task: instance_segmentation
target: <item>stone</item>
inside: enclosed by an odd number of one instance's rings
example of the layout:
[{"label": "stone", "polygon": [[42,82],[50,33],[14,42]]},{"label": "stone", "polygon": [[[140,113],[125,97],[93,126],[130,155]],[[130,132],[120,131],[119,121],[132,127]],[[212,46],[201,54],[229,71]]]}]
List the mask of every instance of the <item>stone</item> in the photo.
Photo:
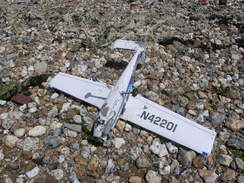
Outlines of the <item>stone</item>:
[{"label": "stone", "polygon": [[15,147],[17,143],[19,140],[16,136],[12,135],[8,135],[4,137],[4,141],[5,145],[11,148]]},{"label": "stone", "polygon": [[81,156],[86,159],[89,158],[89,157],[91,153],[91,151],[89,147],[87,146],[82,146],[81,151]]},{"label": "stone", "polygon": [[244,120],[235,119],[233,120],[228,120],[225,124],[227,127],[234,131],[239,131],[244,128]]},{"label": "stone", "polygon": [[51,99],[55,99],[60,96],[59,95],[58,93],[54,93],[51,95]]},{"label": "stone", "polygon": [[235,147],[233,148],[244,150],[244,138],[233,138],[229,140],[228,139],[227,145],[231,147]]},{"label": "stone", "polygon": [[[65,123],[67,122],[63,123],[63,126],[75,132],[82,132],[82,128],[81,125],[77,124]],[[67,131],[65,132],[67,133]],[[69,134],[65,134],[67,135]]]},{"label": "stone", "polygon": [[0,161],[4,159],[4,154],[2,148],[0,151]]},{"label": "stone", "polygon": [[171,143],[169,142],[165,144],[167,145],[166,146],[169,152],[172,153],[177,153],[178,152],[178,148]]},{"label": "stone", "polygon": [[182,148],[179,152],[179,160],[182,165],[186,167],[190,167],[192,164],[193,159],[196,157],[196,153],[192,151],[187,151],[183,149]]},{"label": "stone", "polygon": [[216,180],[218,176],[215,172],[214,170],[206,170],[200,169],[199,171],[198,169],[199,174],[203,179],[205,183],[215,183]]},{"label": "stone", "polygon": [[136,161],[136,166],[139,168],[147,168],[151,166],[151,163],[148,157],[144,154],[143,154],[139,156]]},{"label": "stone", "polygon": [[64,173],[62,169],[54,169],[56,170],[52,170],[50,173],[51,177],[52,176],[57,180],[62,180],[64,176]]},{"label": "stone", "polygon": [[238,182],[239,183],[244,183],[244,176],[239,176],[237,180]]},{"label": "stone", "polygon": [[73,120],[75,121],[73,122],[80,123],[82,122],[82,120],[80,115],[74,115]]},{"label": "stone", "polygon": [[25,128],[19,128],[14,131],[14,135],[18,137],[23,137],[25,133],[26,129],[25,131]]},{"label": "stone", "polygon": [[162,178],[161,177],[157,172],[150,170],[149,170],[146,175],[146,179],[147,183],[161,183]]},{"label": "stone", "polygon": [[162,144],[156,140],[155,139],[150,147],[150,150],[155,154],[156,154],[160,157],[162,157],[168,155],[168,152],[165,144]]},{"label": "stone", "polygon": [[244,161],[240,158],[235,158],[235,163],[236,161],[237,166],[240,170],[244,170]]},{"label": "stone", "polygon": [[58,147],[61,143],[60,139],[58,137],[54,136],[47,136],[49,137],[45,137],[43,141],[45,146],[45,148],[51,149],[54,148]]},{"label": "stone", "polygon": [[124,129],[126,124],[124,121],[120,120],[119,119],[116,125],[116,127],[119,131],[123,132]]},{"label": "stone", "polygon": [[222,173],[221,179],[226,182],[231,182],[235,180],[236,178],[236,172],[233,170],[228,168],[223,174]]},{"label": "stone", "polygon": [[30,178],[34,178],[33,177],[37,176],[40,170],[38,167],[36,167],[31,170],[27,172],[26,171],[26,175]]},{"label": "stone", "polygon": [[35,127],[31,129],[28,133],[29,136],[36,137],[44,135],[46,132],[46,127],[44,126],[35,126]]},{"label": "stone", "polygon": [[220,154],[218,157],[218,162],[222,165],[229,167],[232,161],[233,160],[231,156],[223,154]]},{"label": "stone", "polygon": [[54,106],[48,113],[48,117],[53,118],[57,116],[58,114],[58,110],[56,106]]},{"label": "stone", "polygon": [[39,140],[35,138],[28,137],[22,141],[19,143],[18,144],[18,148],[19,146],[22,150],[23,148],[23,151],[31,151],[37,149],[38,149]]},{"label": "stone", "polygon": [[116,147],[115,148],[119,149],[124,143],[125,145],[125,142],[123,138],[115,137],[117,138],[114,138],[112,142],[114,143],[112,144]]},{"label": "stone", "polygon": [[2,125],[3,128],[7,130],[9,130],[13,125],[14,127],[15,121],[8,119],[7,120],[3,120]]},{"label": "stone", "polygon": [[15,102],[15,103],[23,105],[23,104],[27,104],[33,101],[31,97],[29,96],[27,96],[21,93],[20,93],[16,95],[11,98],[11,101]]},{"label": "stone", "polygon": [[129,179],[129,183],[142,183],[142,179],[140,177],[136,176],[131,176]]},{"label": "stone", "polygon": [[225,115],[219,112],[211,112],[210,115],[210,119],[212,123],[212,124],[217,126],[223,123],[225,118]]},{"label": "stone", "polygon": [[68,130],[70,129],[65,129],[64,132],[65,136],[68,137],[76,137],[77,136],[77,132],[76,131]]},{"label": "stone", "polygon": [[166,176],[164,175],[169,175],[171,170],[171,167],[169,165],[166,165],[166,166],[162,168],[164,169],[160,169],[159,172],[160,174]]},{"label": "stone", "polygon": [[96,171],[99,165],[99,161],[98,161],[97,157],[92,157],[90,161],[89,162],[88,167],[87,167],[89,170]]},{"label": "stone", "polygon": [[47,70],[48,66],[46,62],[36,62],[34,65],[34,69],[36,73],[41,74],[45,73]]}]

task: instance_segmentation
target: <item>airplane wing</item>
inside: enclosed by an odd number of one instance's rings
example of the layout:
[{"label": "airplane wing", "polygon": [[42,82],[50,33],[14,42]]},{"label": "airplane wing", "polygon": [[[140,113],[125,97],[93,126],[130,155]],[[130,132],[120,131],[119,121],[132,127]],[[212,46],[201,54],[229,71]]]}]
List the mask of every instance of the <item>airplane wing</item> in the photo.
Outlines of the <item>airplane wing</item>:
[{"label": "airplane wing", "polygon": [[49,84],[49,87],[54,88],[81,100],[95,106],[99,108],[101,108],[104,103],[104,102],[108,96],[111,89],[111,86],[100,82],[97,82],[82,78],[63,73],[59,73],[53,78]]},{"label": "airplane wing", "polygon": [[135,97],[130,95],[126,104],[124,113],[121,116],[122,119],[129,121],[133,123],[157,134],[164,137],[176,142],[206,156],[211,153],[211,152],[216,134],[215,132],[192,121],[149,100],[139,95]]}]

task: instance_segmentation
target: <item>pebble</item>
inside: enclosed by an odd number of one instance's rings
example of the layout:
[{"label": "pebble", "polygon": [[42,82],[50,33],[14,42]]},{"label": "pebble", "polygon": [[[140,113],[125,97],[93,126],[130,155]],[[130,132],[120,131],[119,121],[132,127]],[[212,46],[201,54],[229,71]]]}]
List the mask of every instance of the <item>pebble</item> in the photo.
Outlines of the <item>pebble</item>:
[{"label": "pebble", "polygon": [[136,176],[131,176],[129,179],[129,183],[142,183],[142,179],[140,177]]},{"label": "pebble", "polygon": [[169,152],[172,153],[177,153],[178,152],[178,148],[171,143],[169,142],[165,144],[167,145],[166,146]]},{"label": "pebble", "polygon": [[51,99],[55,99],[60,96],[59,95],[58,93],[54,93],[51,95]]},{"label": "pebble", "polygon": [[56,170],[52,170],[50,173],[51,177],[52,176],[57,180],[62,180],[64,176],[64,173],[62,169],[54,169]]},{"label": "pebble", "polygon": [[27,172],[26,171],[26,175],[30,178],[34,178],[33,177],[37,176],[40,170],[38,167],[36,167],[31,170]]},{"label": "pebble", "polygon": [[12,135],[7,135],[4,137],[4,141],[5,145],[11,148],[15,147],[17,143],[19,140],[16,136]]},{"label": "pebble", "polygon": [[235,119],[233,120],[228,120],[225,124],[227,127],[234,131],[239,131],[244,128],[244,120],[241,120]]},{"label": "pebble", "polygon": [[81,151],[81,156],[86,159],[90,157],[91,151],[89,147],[87,146],[82,146]]},{"label": "pebble", "polygon": [[19,128],[14,131],[14,135],[18,137],[23,137],[24,136],[26,131],[25,128]]},{"label": "pebble", "polygon": [[72,130],[66,129],[64,131],[65,136],[68,137],[77,137],[77,132]]},{"label": "pebble", "polygon": [[9,116],[9,114],[7,113],[3,113],[1,114],[0,115],[0,120],[6,120]]},{"label": "pebble", "polygon": [[0,149],[0,161],[4,159],[4,154],[2,149]]},{"label": "pebble", "polygon": [[82,122],[82,120],[80,115],[74,115],[73,120],[75,121],[73,122],[80,123]]},{"label": "pebble", "polygon": [[228,139],[227,145],[231,147],[235,147],[233,148],[244,150],[244,138],[233,138],[229,140]]},{"label": "pebble", "polygon": [[34,68],[36,73],[41,74],[46,72],[48,67],[47,63],[45,62],[38,62],[34,64]]},{"label": "pebble", "polygon": [[217,126],[223,123],[225,118],[225,115],[221,113],[217,112],[211,112],[210,115],[210,119],[213,124]]},{"label": "pebble", "polygon": [[205,183],[215,183],[216,180],[218,176],[215,172],[214,170],[205,170],[201,169],[197,171],[199,171],[199,174],[203,179]]},{"label": "pebble", "polygon": [[169,175],[171,170],[171,167],[168,165],[167,164],[164,168],[159,170],[159,173],[164,176],[167,175]]},{"label": "pebble", "polygon": [[11,120],[7,119],[9,120],[5,119],[2,123],[2,127],[7,130],[9,130],[15,123],[15,121]]},{"label": "pebble", "polygon": [[238,179],[238,183],[244,183],[244,176],[239,176]]},{"label": "pebble", "polygon": [[122,145],[125,144],[125,140],[122,138],[117,137],[115,138],[114,138],[112,142],[116,149],[117,147],[117,149],[121,148]]},{"label": "pebble", "polygon": [[151,163],[148,157],[144,154],[141,155],[141,157],[140,155],[136,161],[136,166],[139,168],[149,168],[151,165]]},{"label": "pebble", "polygon": [[196,153],[192,151],[188,151],[181,149],[179,152],[179,159],[180,163],[181,163],[186,167],[190,167],[192,164],[193,159],[196,157]]},{"label": "pebble", "polygon": [[240,170],[244,170],[244,161],[240,158],[235,158],[235,163],[236,161],[237,166]]},{"label": "pebble", "polygon": [[48,113],[48,117],[53,118],[57,116],[58,114],[58,110],[56,106],[54,106]]},{"label": "pebble", "polygon": [[149,170],[146,175],[146,179],[147,183],[161,183],[162,178],[161,177],[156,171]]},{"label": "pebble", "polygon": [[233,170],[228,168],[223,174],[221,177],[222,180],[226,182],[231,182],[235,180],[236,178],[236,172]]},{"label": "pebble", "polygon": [[44,126],[35,126],[35,127],[31,129],[28,133],[29,136],[36,137],[44,135],[46,132],[46,127]]},{"label": "pebble", "polygon": [[22,150],[23,148],[23,151],[31,151],[39,148],[39,140],[36,138],[26,137],[28,138],[26,138],[22,141],[19,143],[18,144],[18,148],[19,146]]},{"label": "pebble", "polygon": [[61,143],[61,142],[58,137],[54,136],[47,136],[49,137],[45,137],[43,141],[45,146],[45,148],[53,149],[54,148],[58,147]]},{"label": "pebble", "polygon": [[160,143],[156,140],[155,139],[150,147],[150,150],[155,154],[156,154],[160,157],[162,157],[168,155],[168,152],[165,144],[162,144]]},{"label": "pebble", "polygon": [[232,161],[233,160],[231,156],[223,154],[220,154],[218,157],[218,162],[222,165],[229,167]]}]

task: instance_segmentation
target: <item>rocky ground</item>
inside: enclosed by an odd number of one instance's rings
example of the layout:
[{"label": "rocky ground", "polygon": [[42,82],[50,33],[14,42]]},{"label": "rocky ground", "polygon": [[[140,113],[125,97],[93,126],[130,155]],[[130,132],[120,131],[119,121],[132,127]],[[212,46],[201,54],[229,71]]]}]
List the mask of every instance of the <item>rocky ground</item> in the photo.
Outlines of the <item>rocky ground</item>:
[{"label": "rocky ground", "polygon": [[[219,6],[215,4],[208,6],[200,4],[196,1],[164,0],[131,1],[119,0],[39,0],[10,0],[0,2],[0,142],[0,182],[7,183],[54,183],[58,182],[87,183],[120,183],[124,182],[135,183],[196,183],[233,182],[244,183],[244,73],[244,13],[241,2],[234,1],[227,6]],[[125,67],[132,54],[127,51],[112,50],[108,47],[118,38],[148,42],[145,62],[137,69],[135,85],[141,94],[158,103],[202,125],[215,130],[217,135],[211,156],[205,157],[181,146],[120,120],[113,132],[113,137],[102,145],[98,145],[89,134],[98,110],[62,93],[48,88],[48,82],[60,71],[89,79],[93,79],[112,84],[116,81]],[[17,104],[12,97],[19,93],[29,96],[23,105]]]}]

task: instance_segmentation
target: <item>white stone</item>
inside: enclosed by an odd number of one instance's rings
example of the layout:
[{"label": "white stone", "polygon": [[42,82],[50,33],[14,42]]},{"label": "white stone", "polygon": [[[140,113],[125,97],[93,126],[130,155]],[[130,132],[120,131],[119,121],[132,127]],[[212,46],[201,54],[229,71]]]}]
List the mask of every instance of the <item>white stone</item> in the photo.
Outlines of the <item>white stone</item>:
[{"label": "white stone", "polygon": [[130,124],[126,123],[124,130],[128,132],[131,131],[132,127]]},{"label": "white stone", "polygon": [[178,152],[178,148],[171,143],[170,142],[166,144],[167,148],[170,153],[174,153]]},{"label": "white stone", "polygon": [[157,141],[158,140],[154,140],[152,145],[150,146],[150,150],[154,153],[158,155],[160,157],[162,157],[168,155],[168,152],[165,144],[162,144]]},{"label": "white stone", "polygon": [[52,170],[50,173],[55,179],[59,180],[63,179],[64,174],[62,169],[54,169],[56,170]]},{"label": "white stone", "polygon": [[12,148],[16,146],[16,145],[19,140],[16,136],[12,135],[8,135],[4,137],[4,141],[5,145]]},{"label": "white stone", "polygon": [[20,105],[19,110],[23,112],[27,109],[27,105],[25,104],[21,106]]},{"label": "white stone", "polygon": [[119,137],[115,138],[114,138],[112,142],[114,143],[112,144],[116,147],[115,148],[119,149],[125,142],[123,138],[117,138]]},{"label": "white stone", "polygon": [[80,123],[82,122],[82,120],[80,115],[74,115],[73,120],[75,121],[73,122]]},{"label": "white stone", "polygon": [[68,111],[68,110],[70,107],[71,103],[64,103],[60,112],[62,113],[63,112]]},{"label": "white stone", "polygon": [[37,167],[36,167],[31,170],[27,172],[26,171],[26,175],[30,178],[32,178],[35,177],[37,175],[38,175],[40,169]]},{"label": "white stone", "polygon": [[9,115],[7,114],[9,113],[3,113],[0,115],[0,119],[3,120],[7,119]]},{"label": "white stone", "polygon": [[167,87],[162,83],[161,82],[159,86],[161,90],[165,89]]},{"label": "white stone", "polygon": [[33,128],[28,132],[29,137],[30,136],[36,137],[44,135],[46,132],[46,127],[42,126],[37,126]]},{"label": "white stone", "polygon": [[59,122],[53,121],[50,126],[51,129],[60,128],[64,125],[63,124]]},{"label": "white stone", "polygon": [[158,172],[162,175],[166,175],[170,174],[171,167],[168,165],[166,166]]},{"label": "white stone", "polygon": [[0,161],[4,159],[4,154],[2,148],[0,151]]},{"label": "white stone", "polygon": [[66,129],[64,131],[65,136],[70,137],[77,137],[77,132],[72,130]]},{"label": "white stone", "polygon": [[0,105],[5,105],[7,102],[3,100],[0,100]]},{"label": "white stone", "polygon": [[51,95],[51,99],[55,99],[60,95],[58,93],[54,93]]},{"label": "white stone", "polygon": [[29,113],[33,113],[37,112],[37,108],[35,107],[33,107],[29,109]]},{"label": "white stone", "polygon": [[157,172],[150,170],[149,170],[146,175],[146,179],[147,183],[161,183],[162,178],[161,177]]},{"label": "white stone", "polygon": [[23,128],[19,128],[15,130],[14,133],[15,136],[20,137],[24,136],[26,130]]},{"label": "white stone", "polygon": [[134,82],[134,84],[133,84],[135,88],[137,88],[142,84],[141,80],[137,80],[139,81]]}]

